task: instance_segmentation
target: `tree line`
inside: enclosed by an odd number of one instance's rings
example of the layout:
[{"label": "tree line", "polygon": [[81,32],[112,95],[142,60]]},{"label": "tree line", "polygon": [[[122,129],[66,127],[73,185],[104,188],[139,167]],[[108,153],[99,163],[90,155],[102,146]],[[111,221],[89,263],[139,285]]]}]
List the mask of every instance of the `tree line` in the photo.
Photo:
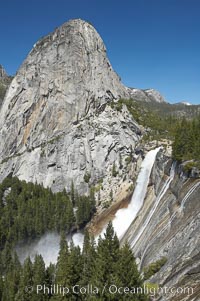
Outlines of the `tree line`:
[{"label": "tree line", "polygon": [[[82,252],[79,247],[73,245],[73,241],[69,246],[66,240],[66,234],[62,231],[60,243],[60,249],[56,266],[52,264],[46,267],[41,255],[36,255],[33,264],[28,257],[22,266],[15,254],[12,254],[8,262],[6,274],[1,274],[0,283],[0,300],[5,301],[12,301],[16,300],[25,301],[37,301],[50,300],[54,301],[67,300],[127,300],[143,301],[150,299],[139,289],[137,293],[137,288],[143,288],[143,281],[138,271],[135,259],[130,248],[127,244],[120,248],[118,239],[110,222],[103,238],[100,237],[97,244],[94,239],[89,236],[88,232],[85,232],[84,242]],[[62,289],[66,287],[64,296]]]},{"label": "tree line", "polygon": [[92,215],[95,211],[95,203],[94,194],[91,192],[89,196],[79,196],[75,189],[69,194],[65,191],[53,194],[50,188],[45,188],[41,185],[21,181],[16,177],[8,176],[0,185],[0,269],[3,274],[6,271],[7,263],[10,259],[11,253],[17,243],[31,241],[42,236],[46,231],[55,231],[60,233],[64,230],[66,234],[77,228],[83,227],[91,218]]},{"label": "tree line", "polygon": [[193,160],[196,161],[197,166],[200,167],[200,115],[192,120],[188,120],[184,118],[179,122],[176,128],[174,140],[173,145],[173,158],[178,161],[180,162],[189,160]]}]

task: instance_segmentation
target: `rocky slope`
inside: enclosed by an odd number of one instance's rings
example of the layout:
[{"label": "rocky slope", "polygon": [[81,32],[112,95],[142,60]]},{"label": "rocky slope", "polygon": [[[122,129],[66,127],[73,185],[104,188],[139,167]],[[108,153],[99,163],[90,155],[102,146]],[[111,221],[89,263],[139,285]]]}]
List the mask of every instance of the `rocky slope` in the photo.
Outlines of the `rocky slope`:
[{"label": "rocky slope", "polygon": [[[161,296],[158,300],[171,300],[175,301],[182,300],[199,300],[200,292],[199,270],[200,256],[199,250],[200,248],[199,231],[200,225],[200,204],[199,199],[200,187],[200,183],[199,179],[193,178],[188,178],[180,169],[175,171],[175,175],[171,174],[171,182],[168,188],[166,183],[170,178],[169,174],[170,160],[164,156],[160,155],[157,160],[152,173],[147,195],[144,205],[130,227],[122,241],[126,240],[130,243],[139,263],[141,270],[160,259],[164,257],[167,261],[164,265],[155,275],[150,278],[150,281],[158,284],[163,287],[172,287],[184,289],[184,287],[191,287],[189,294],[185,291],[174,295],[169,292]],[[161,193],[166,187],[167,189],[160,199],[157,207],[148,223],[144,229],[145,222],[148,218],[152,209],[155,205]]]},{"label": "rocky slope", "polygon": [[7,89],[12,79],[12,77],[8,76],[5,70],[1,64],[0,67],[0,109]]},{"label": "rocky slope", "polygon": [[2,65],[0,65],[0,80],[4,80],[7,76],[6,72]]}]

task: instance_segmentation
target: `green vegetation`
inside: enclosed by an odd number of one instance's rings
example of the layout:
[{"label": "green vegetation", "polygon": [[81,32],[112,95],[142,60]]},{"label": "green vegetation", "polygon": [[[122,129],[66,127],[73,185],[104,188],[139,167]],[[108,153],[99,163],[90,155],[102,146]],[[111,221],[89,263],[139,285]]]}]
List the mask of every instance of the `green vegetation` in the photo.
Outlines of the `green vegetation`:
[{"label": "green vegetation", "polygon": [[88,221],[90,221],[90,220],[96,209],[95,206],[95,199],[94,194],[91,190],[90,197],[84,196],[79,196],[77,202],[76,200],[77,206],[77,213],[76,215],[77,219],[77,223],[79,227],[81,227],[85,226]]},{"label": "green vegetation", "polygon": [[[191,160],[195,161],[185,165],[185,170],[190,171],[195,166],[200,167],[200,137],[199,133],[200,125],[200,106],[187,106],[179,104],[175,105],[171,105],[167,103],[161,103],[140,101],[136,101],[132,99],[121,99],[117,102],[111,102],[110,106],[118,111],[122,111],[123,106],[126,106],[134,119],[146,128],[146,134],[144,134],[143,139],[145,141],[168,139],[173,141],[173,158],[179,162]],[[131,156],[125,159],[125,163],[129,164],[131,160]]]},{"label": "green vegetation", "polygon": [[87,183],[89,183],[91,176],[91,175],[87,170],[84,176],[84,181]]},{"label": "green vegetation", "polygon": [[122,111],[123,105],[125,105],[132,116],[137,122],[145,127],[151,130],[145,135],[144,139],[149,140],[159,139],[166,138],[172,138],[174,134],[174,131],[176,127],[177,116],[173,116],[169,111],[167,114],[163,111],[161,106],[157,102],[156,104],[144,102],[143,101],[139,102],[132,99],[121,99],[117,102],[110,103],[111,107],[118,111]]},{"label": "green vegetation", "polygon": [[149,130],[143,138],[143,139],[147,141],[163,139],[169,139],[173,140],[176,132],[176,129],[180,121],[184,117],[190,120],[197,117],[200,113],[200,106],[187,106],[179,104],[172,105],[167,103],[148,102],[142,101],[138,101],[131,99],[121,99],[117,102],[111,102],[109,105],[114,109],[121,112],[124,104],[135,120],[146,128],[149,128]]},{"label": "green vegetation", "polygon": [[39,185],[31,183],[26,183],[25,181],[21,181],[17,178],[7,177],[0,186],[0,206],[1,210],[0,221],[0,249],[2,250],[7,242],[13,244],[19,241],[24,241],[38,237],[47,231],[55,230],[60,232],[61,230],[69,231],[75,223],[75,218],[73,212],[73,207],[69,197],[65,191],[53,194],[50,189],[46,189]]},{"label": "green vegetation", "polygon": [[104,202],[103,203],[103,208],[106,209],[110,207],[111,203],[111,202],[112,201],[108,200]]},{"label": "green vegetation", "polygon": [[[80,196],[74,191],[68,195],[65,191],[53,194],[51,190],[43,188],[41,185],[20,181],[18,178],[9,176],[4,180],[0,186],[0,257],[9,256],[11,250],[16,244],[18,242],[28,241],[39,237],[47,231],[55,231],[59,232],[63,231],[68,232],[75,227],[81,227],[87,223],[91,219],[92,215],[95,211],[95,203],[94,194],[92,191],[89,196]],[[1,270],[4,271],[7,265],[7,259],[0,261]],[[76,204],[77,208],[76,216],[74,215],[73,208],[73,204]]]},{"label": "green vegetation", "polygon": [[6,91],[9,85],[13,78],[12,76],[6,76],[5,78],[1,78],[0,83],[0,107],[1,107]]},{"label": "green vegetation", "polygon": [[150,264],[149,266],[144,268],[143,272],[144,274],[143,279],[146,280],[148,279],[155,274],[164,266],[167,261],[167,258],[165,257],[160,258],[162,259],[157,260],[157,261]]},{"label": "green vegetation", "polygon": [[180,162],[190,160],[195,160],[196,163],[192,162],[188,162],[185,166],[185,169],[189,171],[193,167],[196,165],[200,168],[200,137],[199,133],[200,127],[200,116],[197,117],[192,120],[186,120],[184,117],[179,123],[176,128],[175,137],[173,145],[173,158],[178,161]]},{"label": "green vegetation", "polygon": [[132,160],[132,157],[131,156],[127,156],[125,159],[126,164],[129,165]]},{"label": "green vegetation", "polygon": [[112,168],[112,176],[115,177],[117,176],[118,172],[116,168],[116,165],[114,161]]},{"label": "green vegetation", "polygon": [[[5,301],[9,301],[22,300],[26,301],[69,300],[129,300],[142,301],[149,300],[148,297],[140,293],[134,294],[129,292],[117,292],[112,295],[109,291],[109,287],[114,286],[132,289],[143,286],[143,281],[138,271],[135,259],[129,246],[126,243],[121,249],[119,246],[119,240],[115,234],[111,223],[109,223],[103,238],[100,237],[97,246],[94,239],[89,237],[88,232],[85,232],[84,242],[82,251],[72,243],[69,246],[66,240],[66,236],[64,232],[61,233],[60,248],[57,264],[45,267],[44,261],[41,255],[36,255],[33,263],[28,257],[23,265],[21,265],[15,253],[11,253],[7,247],[7,252],[2,259],[6,260],[6,267],[4,271],[0,270],[0,300]],[[62,294],[48,294],[48,289],[37,293],[36,289],[37,285],[44,285],[48,288],[58,285],[60,287],[70,288],[64,297]],[[89,290],[85,289],[85,293],[80,293],[80,288],[87,288],[88,284],[93,287],[93,295]]]},{"label": "green vegetation", "polygon": [[7,89],[6,86],[0,83],[0,100],[3,100],[4,96],[5,96],[6,90]]},{"label": "green vegetation", "polygon": [[199,164],[198,163],[193,161],[190,161],[186,163],[183,167],[183,171],[187,173],[190,173],[193,168],[198,166]]}]

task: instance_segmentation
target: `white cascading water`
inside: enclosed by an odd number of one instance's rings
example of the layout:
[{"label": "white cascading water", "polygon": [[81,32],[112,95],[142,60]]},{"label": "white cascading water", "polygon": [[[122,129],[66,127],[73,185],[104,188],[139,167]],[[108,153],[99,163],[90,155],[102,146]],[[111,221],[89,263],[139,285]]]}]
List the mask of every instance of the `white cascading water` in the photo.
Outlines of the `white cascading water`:
[{"label": "white cascading water", "polygon": [[187,200],[190,196],[200,184],[200,182],[198,182],[194,184],[187,193],[183,199],[181,203],[181,209],[183,209],[185,204]]},{"label": "white cascading water", "polygon": [[134,239],[131,243],[131,247],[135,247],[134,246],[143,233],[150,221],[161,200],[165,194],[168,189],[170,185],[170,184],[174,178],[175,172],[175,165],[173,162],[173,164],[170,171],[170,175],[168,179],[167,180],[156,198],[156,199],[153,206],[148,215],[142,227]]},{"label": "white cascading water", "polygon": [[[115,215],[115,217],[113,221],[113,226],[116,233],[119,239],[121,239],[127,230],[139,211],[143,205],[144,200],[146,193],[152,168],[155,161],[156,157],[157,154],[160,149],[160,147],[155,149],[148,152],[145,157],[141,165],[141,168],[136,182],[136,186],[130,203],[128,207],[123,209],[119,209]],[[105,229],[104,229],[101,234],[105,233]]]}]

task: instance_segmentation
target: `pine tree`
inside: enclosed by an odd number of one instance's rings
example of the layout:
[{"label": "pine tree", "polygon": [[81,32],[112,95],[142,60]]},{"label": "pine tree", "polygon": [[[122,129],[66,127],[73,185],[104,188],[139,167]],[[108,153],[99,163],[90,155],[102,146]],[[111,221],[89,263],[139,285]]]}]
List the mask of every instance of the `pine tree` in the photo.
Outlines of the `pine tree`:
[{"label": "pine tree", "polygon": [[66,286],[68,285],[67,280],[69,269],[69,256],[70,254],[68,244],[66,240],[66,236],[64,232],[61,233],[60,245],[60,249],[57,262],[56,273],[56,283],[61,285]]},{"label": "pine tree", "polygon": [[50,263],[50,264],[46,269],[46,277],[45,277],[46,279],[47,287],[51,287],[51,284],[52,286],[55,282],[56,272],[56,268],[55,264]]},{"label": "pine tree", "polygon": [[33,265],[30,259],[30,257],[28,257],[25,261],[23,266],[21,276],[20,278],[19,291],[18,291],[16,300],[25,301],[32,301],[33,283]]},{"label": "pine tree", "polygon": [[71,184],[71,189],[70,193],[71,199],[73,206],[77,205],[75,203],[75,194],[74,183],[72,179]]},{"label": "pine tree", "polygon": [[[140,293],[140,288],[144,287],[143,286],[143,283],[140,276],[134,256],[128,244],[126,244],[120,249],[119,253],[119,257],[117,262],[116,263],[116,274],[115,283],[117,287],[127,287],[131,289],[135,288],[136,294],[134,294],[134,299],[135,301],[140,300],[147,300],[147,297]],[[133,300],[133,294],[124,294],[124,296],[120,294],[118,296],[116,293],[115,297],[122,298],[123,296],[124,300]],[[137,292],[137,288],[139,288],[138,293]]]},{"label": "pine tree", "polygon": [[7,271],[4,277],[3,285],[4,287],[1,300],[9,301],[16,300],[16,296],[18,292],[19,288],[19,284],[21,272],[21,265],[19,261],[16,253],[14,253],[12,258],[7,269]]},{"label": "pine tree", "polygon": [[99,288],[99,297],[104,298],[109,300],[113,300],[115,299],[114,295],[109,294],[109,293],[106,289],[103,294],[103,288],[105,285],[108,287],[113,283],[115,279],[116,267],[116,263],[118,259],[119,253],[119,241],[115,233],[111,222],[110,221],[107,227],[106,232],[104,235],[104,239],[103,240],[100,236],[98,243],[97,251],[97,255],[93,272],[91,278],[91,283],[98,288]]},{"label": "pine tree", "polygon": [[1,263],[0,261],[1,265],[0,264],[1,268],[1,271],[5,274],[8,269],[9,271],[10,265],[12,262],[12,253],[11,255],[12,249],[12,244],[10,242],[6,241],[5,246],[2,252],[1,253]]},{"label": "pine tree", "polygon": [[123,167],[122,158],[121,153],[119,153],[119,168],[122,169]]},{"label": "pine tree", "polygon": [[88,285],[90,283],[90,279],[92,274],[92,270],[93,272],[95,268],[96,252],[95,247],[95,242],[94,238],[90,238],[89,234],[87,230],[85,230],[84,237],[83,249],[82,253],[83,257],[83,268],[81,278],[81,283],[84,287],[84,285]]},{"label": "pine tree", "polygon": [[42,301],[47,300],[49,299],[48,295],[45,295],[43,291],[37,293],[37,286],[39,285],[43,286],[46,285],[46,277],[45,264],[43,259],[41,255],[36,255],[35,258],[33,266],[33,286],[34,290],[32,296],[32,301]]},{"label": "pine tree", "polygon": [[4,287],[3,276],[0,272],[0,300],[3,300],[3,295]]},{"label": "pine tree", "polygon": [[81,277],[83,269],[83,263],[82,258],[81,251],[79,246],[74,246],[73,240],[70,245],[70,249],[69,264],[68,282],[70,287],[72,287],[80,282]]},{"label": "pine tree", "polygon": [[116,177],[118,173],[116,169],[116,165],[114,161],[112,168],[112,176],[115,177]]}]

